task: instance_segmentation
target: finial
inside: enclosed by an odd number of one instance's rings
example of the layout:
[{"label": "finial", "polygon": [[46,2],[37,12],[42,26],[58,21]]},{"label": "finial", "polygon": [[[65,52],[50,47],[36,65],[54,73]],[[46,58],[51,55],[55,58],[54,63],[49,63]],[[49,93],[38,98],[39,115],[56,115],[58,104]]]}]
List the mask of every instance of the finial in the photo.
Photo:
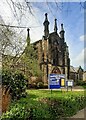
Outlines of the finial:
[{"label": "finial", "polygon": [[57,26],[57,19],[55,17],[55,20],[54,31],[55,32],[57,33],[57,29],[58,31]]},{"label": "finial", "polygon": [[63,40],[64,39],[64,35],[65,31],[64,32],[63,24],[61,24],[61,27],[60,36]]},{"label": "finial", "polygon": [[62,23],[61,26],[61,30],[64,30],[63,25]]},{"label": "finial", "polygon": [[49,22],[47,17],[47,13],[45,13],[45,20],[43,24],[44,26],[44,34],[46,40],[49,34]]},{"label": "finial", "polygon": [[47,15],[49,14],[45,13],[45,21],[47,21],[48,20]]},{"label": "finial", "polygon": [[55,20],[56,21],[57,21],[56,17]]},{"label": "finial", "polygon": [[29,33],[30,29],[28,27],[27,32],[28,32],[27,35],[29,38]]},{"label": "finial", "polygon": [[47,13],[45,13],[45,16],[47,16]]}]

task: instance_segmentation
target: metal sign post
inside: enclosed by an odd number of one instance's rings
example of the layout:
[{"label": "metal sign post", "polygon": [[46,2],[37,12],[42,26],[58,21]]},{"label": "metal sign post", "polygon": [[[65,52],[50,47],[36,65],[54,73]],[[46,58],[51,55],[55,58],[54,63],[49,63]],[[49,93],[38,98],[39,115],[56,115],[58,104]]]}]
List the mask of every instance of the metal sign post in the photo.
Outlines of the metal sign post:
[{"label": "metal sign post", "polygon": [[69,87],[70,87],[72,92],[72,89],[74,82],[73,80],[68,80],[66,82],[67,90],[67,92]]}]

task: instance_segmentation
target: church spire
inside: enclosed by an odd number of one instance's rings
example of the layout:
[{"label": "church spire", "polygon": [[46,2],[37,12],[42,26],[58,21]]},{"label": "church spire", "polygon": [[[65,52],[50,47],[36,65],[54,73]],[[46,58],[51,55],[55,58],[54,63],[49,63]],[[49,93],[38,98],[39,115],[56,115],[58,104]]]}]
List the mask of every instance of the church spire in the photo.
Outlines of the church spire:
[{"label": "church spire", "polygon": [[57,24],[57,19],[55,19],[54,30],[54,31],[57,35],[57,29],[58,31]]},{"label": "church spire", "polygon": [[30,34],[29,33],[30,29],[28,27],[27,32],[27,45],[30,45]]},{"label": "church spire", "polygon": [[44,34],[46,40],[49,34],[49,22],[47,17],[47,13],[45,13],[45,20],[43,24],[44,26]]},{"label": "church spire", "polygon": [[61,31],[64,31],[63,24],[61,24]]},{"label": "church spire", "polygon": [[63,40],[64,39],[64,35],[65,31],[64,32],[63,24],[61,24],[61,27],[60,36]]},{"label": "church spire", "polygon": [[30,34],[29,33],[30,29],[28,27],[27,32],[27,37],[30,37]]}]

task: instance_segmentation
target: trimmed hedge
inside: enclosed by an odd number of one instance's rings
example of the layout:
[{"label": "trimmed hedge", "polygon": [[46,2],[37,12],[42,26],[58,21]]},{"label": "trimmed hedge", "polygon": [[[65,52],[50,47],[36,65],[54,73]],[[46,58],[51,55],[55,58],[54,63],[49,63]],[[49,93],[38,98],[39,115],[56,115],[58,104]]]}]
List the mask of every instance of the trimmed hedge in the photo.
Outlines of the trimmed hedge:
[{"label": "trimmed hedge", "polygon": [[[82,95],[75,97],[77,96],[70,95],[72,96],[68,96],[64,98],[60,97],[62,98],[52,98],[50,97],[38,99],[34,101],[34,99],[31,99],[32,100],[28,102],[28,101],[30,98],[29,96],[26,98],[21,99],[16,103],[14,103],[11,107],[9,111],[2,115],[1,120],[8,119],[9,117],[9,120],[19,119],[21,118],[23,120],[37,120],[42,119],[47,120],[45,119],[54,120],[52,119],[58,120],[56,119],[61,120],[63,118],[69,117],[77,113],[77,111],[78,111],[85,107],[86,105],[85,100],[86,102],[86,97]],[[35,97],[34,95],[33,98]]]},{"label": "trimmed hedge", "polygon": [[85,107],[86,107],[86,102],[85,104],[86,98],[83,96],[77,96],[79,97],[70,96],[69,98],[65,99],[57,99],[59,100],[52,99],[50,103],[50,111],[52,119],[57,119],[69,117],[77,113],[77,112]]}]

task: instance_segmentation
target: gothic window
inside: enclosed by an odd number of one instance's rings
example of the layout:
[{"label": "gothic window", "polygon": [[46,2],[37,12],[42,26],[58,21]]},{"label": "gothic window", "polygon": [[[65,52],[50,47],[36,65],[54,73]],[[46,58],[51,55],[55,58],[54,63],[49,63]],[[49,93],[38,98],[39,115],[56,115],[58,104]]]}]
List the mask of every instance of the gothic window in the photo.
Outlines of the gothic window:
[{"label": "gothic window", "polygon": [[42,60],[44,63],[44,52],[42,56]]},{"label": "gothic window", "polygon": [[55,58],[53,58],[53,65],[55,65],[55,62],[56,64]]},{"label": "gothic window", "polygon": [[53,55],[53,65],[57,66],[58,64],[58,55],[59,54],[55,53]]},{"label": "gothic window", "polygon": [[57,67],[56,67],[52,70],[52,74],[53,73],[61,74],[61,72],[59,68]]},{"label": "gothic window", "polygon": [[51,39],[49,39],[49,44],[51,44]]}]

